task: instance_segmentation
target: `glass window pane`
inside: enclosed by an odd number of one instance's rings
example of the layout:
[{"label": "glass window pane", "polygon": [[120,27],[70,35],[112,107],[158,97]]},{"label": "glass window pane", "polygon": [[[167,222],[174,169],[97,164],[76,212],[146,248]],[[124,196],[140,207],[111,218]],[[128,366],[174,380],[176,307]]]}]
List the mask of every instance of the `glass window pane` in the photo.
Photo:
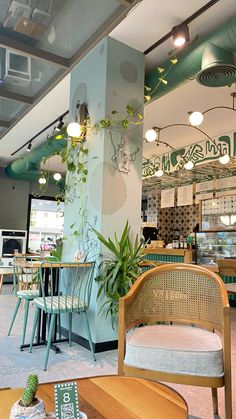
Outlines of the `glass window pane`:
[{"label": "glass window pane", "polygon": [[46,51],[69,58],[77,51],[118,8],[125,9],[118,0],[28,0],[11,0],[13,1],[0,0],[0,23],[1,21],[0,33],[11,38],[36,47]]},{"label": "glass window pane", "polygon": [[54,78],[63,72],[62,68],[54,64],[27,56],[19,52],[12,51],[4,48],[0,48],[0,81],[1,87],[9,91],[25,95],[31,97],[35,95]]},{"label": "glass window pane", "polygon": [[3,98],[0,98],[0,119],[4,121],[10,121],[16,117],[21,112],[26,109],[27,105],[24,104],[19,102]]}]

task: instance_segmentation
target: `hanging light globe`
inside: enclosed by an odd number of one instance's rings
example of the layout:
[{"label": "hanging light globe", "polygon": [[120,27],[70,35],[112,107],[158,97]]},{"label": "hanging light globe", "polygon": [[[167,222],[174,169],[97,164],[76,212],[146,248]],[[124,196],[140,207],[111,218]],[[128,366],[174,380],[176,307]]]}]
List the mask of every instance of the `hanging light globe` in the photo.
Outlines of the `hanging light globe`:
[{"label": "hanging light globe", "polygon": [[156,140],[157,138],[157,132],[153,129],[149,129],[147,132],[146,130],[145,137],[147,141],[148,142],[152,142]]},{"label": "hanging light globe", "polygon": [[80,124],[79,124],[76,122],[72,122],[68,124],[67,128],[67,132],[70,137],[72,137],[76,138],[80,137],[81,133],[82,133]]},{"label": "hanging light globe", "polygon": [[59,173],[54,173],[53,177],[55,181],[59,181],[62,177],[63,176]]},{"label": "hanging light globe", "polygon": [[159,177],[163,176],[164,173],[162,169],[158,169],[155,173],[155,176]]},{"label": "hanging light globe", "polygon": [[227,162],[228,164],[230,160],[230,156],[227,154],[225,154],[219,157],[219,162],[223,165],[227,164]]},{"label": "hanging light globe", "polygon": [[194,166],[194,163],[191,161],[189,161],[184,164],[184,168],[187,170],[192,170]]},{"label": "hanging light globe", "polygon": [[190,112],[189,121],[192,126],[198,126],[202,123],[204,118],[202,113],[198,111],[195,111],[191,113]]},{"label": "hanging light globe", "polygon": [[39,184],[46,184],[46,182],[47,182],[45,177],[40,177],[39,180]]}]

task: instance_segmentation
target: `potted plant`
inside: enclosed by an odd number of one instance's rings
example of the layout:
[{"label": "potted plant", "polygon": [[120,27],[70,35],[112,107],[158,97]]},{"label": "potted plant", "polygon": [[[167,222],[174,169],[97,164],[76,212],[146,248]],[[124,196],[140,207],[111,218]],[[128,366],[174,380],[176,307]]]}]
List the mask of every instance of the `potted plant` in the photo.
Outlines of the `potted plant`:
[{"label": "potted plant", "polygon": [[106,318],[109,314],[111,315],[112,327],[114,328],[117,323],[117,319],[119,298],[125,295],[137,278],[140,272],[140,264],[143,260],[143,249],[145,244],[139,240],[137,234],[133,245],[130,236],[130,227],[127,220],[120,239],[119,241],[116,234],[115,234],[113,242],[110,238],[106,239],[102,234],[95,230],[94,231],[102,244],[108,249],[109,253],[107,253],[102,255],[102,260],[99,266],[99,273],[95,280],[99,286],[97,296],[98,299],[101,295],[105,296],[105,301],[102,305],[100,311],[105,307],[106,311]]},{"label": "potted plant", "polygon": [[34,374],[30,374],[27,380],[27,384],[21,397],[20,400],[16,401],[13,406],[11,410],[10,419],[20,419],[18,418],[24,419],[33,418],[42,419],[46,418],[45,407],[44,402],[36,397],[36,395],[38,384],[38,377]]}]

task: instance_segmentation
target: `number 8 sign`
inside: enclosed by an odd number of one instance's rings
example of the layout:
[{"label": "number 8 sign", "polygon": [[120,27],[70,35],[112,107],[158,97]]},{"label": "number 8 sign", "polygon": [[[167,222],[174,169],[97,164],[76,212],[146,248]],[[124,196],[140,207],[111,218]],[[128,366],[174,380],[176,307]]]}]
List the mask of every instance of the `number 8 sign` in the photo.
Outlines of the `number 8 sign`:
[{"label": "number 8 sign", "polygon": [[79,419],[79,407],[77,387],[77,382],[69,382],[67,383],[57,384],[54,386],[55,400],[55,409],[56,419]]}]

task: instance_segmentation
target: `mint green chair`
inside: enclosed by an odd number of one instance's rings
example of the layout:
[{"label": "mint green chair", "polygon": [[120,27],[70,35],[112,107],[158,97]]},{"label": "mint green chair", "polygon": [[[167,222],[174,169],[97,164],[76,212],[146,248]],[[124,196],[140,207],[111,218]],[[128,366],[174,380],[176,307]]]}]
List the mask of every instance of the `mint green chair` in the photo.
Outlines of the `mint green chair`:
[{"label": "mint green chair", "polygon": [[[82,315],[87,336],[94,361],[96,361],[94,350],[92,342],[87,313],[90,301],[95,262],[72,263],[66,262],[45,262],[41,264],[40,273],[40,277],[42,297],[34,299],[35,313],[30,345],[30,352],[32,352],[33,343],[35,335],[36,328],[41,310],[48,314],[49,323],[48,336],[45,356],[44,369],[45,371],[47,368],[50,348],[52,343],[52,338],[55,326],[56,316],[67,312],[68,318],[69,346],[72,346],[72,313],[78,313]],[[46,277],[50,277],[50,283],[49,290],[45,289]]]},{"label": "mint green chair", "polygon": [[[34,298],[39,297],[39,281],[40,283],[39,271],[37,268],[24,266],[31,263],[31,260],[25,256],[20,255],[13,258],[14,267],[13,273],[14,281],[14,285],[15,293],[17,297],[16,305],[13,314],[8,332],[8,336],[10,336],[16,317],[22,301],[24,301],[24,306],[23,327],[21,345],[21,350],[24,345],[27,325],[29,306],[30,301],[34,301]],[[15,290],[18,288],[18,291]]]}]

